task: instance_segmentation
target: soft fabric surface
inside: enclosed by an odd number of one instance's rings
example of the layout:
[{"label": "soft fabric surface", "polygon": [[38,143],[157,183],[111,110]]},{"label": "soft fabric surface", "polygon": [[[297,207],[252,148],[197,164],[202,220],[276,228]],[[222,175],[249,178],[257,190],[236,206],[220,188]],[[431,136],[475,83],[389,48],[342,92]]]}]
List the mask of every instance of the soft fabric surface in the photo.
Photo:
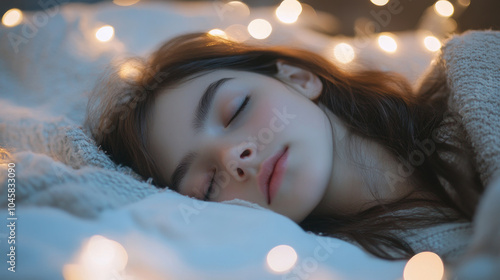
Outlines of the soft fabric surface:
[{"label": "soft fabric surface", "polygon": [[[161,42],[174,35],[218,27],[221,20],[211,5],[149,4],[125,8],[104,4],[94,6],[68,5],[54,11],[46,24],[15,48],[9,40],[0,40],[0,87],[0,146],[10,151],[10,158],[4,162],[16,162],[16,205],[18,221],[18,272],[9,275],[5,270],[0,271],[1,278],[16,279],[61,279],[64,264],[76,263],[82,244],[96,233],[120,242],[128,252],[129,259],[126,272],[142,279],[303,279],[311,276],[344,279],[401,279],[405,262],[390,262],[373,258],[354,245],[328,237],[320,237],[303,232],[296,224],[284,217],[241,201],[222,203],[200,202],[172,192],[160,190],[141,180],[127,167],[114,165],[81,129],[87,97],[101,71],[116,57],[146,54]],[[463,127],[476,152],[476,159],[485,183],[499,167],[499,82],[498,32],[468,33],[454,39],[444,47],[444,57],[454,108],[463,118]],[[404,74],[414,82],[431,60],[431,54],[408,51],[405,55],[388,59],[368,46],[359,52],[366,65],[379,65],[384,70],[392,69]],[[288,244],[295,249],[299,257],[296,268],[286,274],[271,273],[266,264],[266,253],[279,244]],[[283,26],[273,43],[292,42],[318,51],[327,40],[298,27],[292,30]],[[116,38],[105,44],[96,42],[93,37],[94,27],[110,23],[116,28]],[[0,164],[1,196],[6,198],[6,164]],[[0,30],[3,39],[12,34],[23,35],[23,26]],[[475,47],[488,41],[493,51]],[[417,36],[412,34],[401,34],[409,43]],[[6,200],[2,199],[1,206],[6,216]],[[418,241],[432,235],[423,233]],[[1,234],[8,234],[3,226]],[[405,60],[416,62],[403,64]]]},{"label": "soft fabric surface", "polygon": [[[500,174],[500,32],[492,31],[476,31],[465,33],[450,40],[444,45],[441,56],[427,78],[446,77],[448,88],[446,93],[449,97],[449,109],[451,113],[444,121],[445,125],[440,128],[439,135],[449,143],[462,147],[472,147],[475,156],[471,159],[479,172],[482,181],[485,186],[489,187],[493,179]],[[471,223],[456,223],[454,224],[445,224],[422,230],[411,231],[405,234],[408,242],[418,252],[429,250],[437,253],[447,261],[455,261],[465,252],[474,231]],[[455,158],[442,156],[455,163]]]},{"label": "soft fabric surface", "polygon": [[500,33],[496,31],[485,31],[483,32],[471,32],[455,38],[446,44],[443,50],[446,71],[451,94],[450,101],[450,107],[462,117],[462,122],[465,130],[464,137],[469,140],[473,147],[476,155],[477,168],[485,185],[489,183],[496,173],[500,172]]}]

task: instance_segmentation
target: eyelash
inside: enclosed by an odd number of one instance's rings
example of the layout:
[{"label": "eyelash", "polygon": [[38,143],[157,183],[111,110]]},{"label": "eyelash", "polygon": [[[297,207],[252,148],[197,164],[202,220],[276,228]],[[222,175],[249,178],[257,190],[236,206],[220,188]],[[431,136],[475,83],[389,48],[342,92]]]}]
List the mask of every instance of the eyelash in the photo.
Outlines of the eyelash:
[{"label": "eyelash", "polygon": [[[251,96],[247,95],[242,103],[236,112],[230,120],[226,126],[226,127],[242,112],[243,112],[247,105],[250,99],[250,97]],[[204,195],[204,199],[202,200],[206,201],[210,200],[210,196],[213,191],[213,186],[216,173],[216,171],[214,171],[213,175],[208,188],[205,194]]]},{"label": "eyelash", "polygon": [[229,121],[226,127],[229,126],[229,125],[239,114],[240,113],[245,109],[250,99],[250,97],[251,96],[247,95],[242,103],[236,112],[233,116]]}]

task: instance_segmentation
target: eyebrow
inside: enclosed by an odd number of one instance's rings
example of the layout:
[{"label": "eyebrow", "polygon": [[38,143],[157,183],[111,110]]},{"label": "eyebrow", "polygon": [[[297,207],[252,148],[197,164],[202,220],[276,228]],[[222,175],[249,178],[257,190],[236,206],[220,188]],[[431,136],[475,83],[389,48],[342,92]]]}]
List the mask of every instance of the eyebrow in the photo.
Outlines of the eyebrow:
[{"label": "eyebrow", "polygon": [[[195,116],[191,124],[196,134],[198,134],[202,129],[208,117],[208,114],[210,111],[218,89],[221,86],[227,81],[234,78],[222,78],[212,83],[207,87],[198,104],[195,112]],[[180,162],[176,167],[169,181],[172,182],[172,189],[178,192],[180,184],[184,179],[192,164],[198,155],[197,152],[190,151],[182,158]]]}]

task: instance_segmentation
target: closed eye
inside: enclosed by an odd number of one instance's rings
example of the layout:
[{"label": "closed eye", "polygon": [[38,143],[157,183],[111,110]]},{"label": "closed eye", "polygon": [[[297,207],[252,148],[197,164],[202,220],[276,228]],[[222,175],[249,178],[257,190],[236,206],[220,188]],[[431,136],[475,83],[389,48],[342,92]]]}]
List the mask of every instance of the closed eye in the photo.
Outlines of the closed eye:
[{"label": "closed eye", "polygon": [[236,112],[233,116],[229,121],[226,127],[229,126],[230,123],[244,110],[248,103],[250,99],[250,97],[251,96],[247,95],[242,103]]},{"label": "closed eye", "polygon": [[205,192],[203,200],[206,201],[207,201],[211,200],[211,196],[213,192],[215,178],[216,172],[215,170],[214,172],[210,182],[209,186],[206,192]]}]

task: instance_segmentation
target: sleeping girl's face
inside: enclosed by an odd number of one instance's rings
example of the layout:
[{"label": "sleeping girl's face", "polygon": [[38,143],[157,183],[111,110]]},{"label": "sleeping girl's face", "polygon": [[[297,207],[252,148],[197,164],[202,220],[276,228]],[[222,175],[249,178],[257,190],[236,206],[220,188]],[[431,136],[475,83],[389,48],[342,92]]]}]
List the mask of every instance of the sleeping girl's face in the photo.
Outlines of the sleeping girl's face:
[{"label": "sleeping girl's face", "polygon": [[158,97],[153,108],[150,135],[152,152],[169,180],[169,187],[176,188],[178,192],[201,200],[222,201],[240,199],[252,202],[286,216],[299,223],[314,210],[324,195],[331,177],[333,148],[332,128],[327,116],[312,100],[318,97],[322,90],[322,84],[318,77],[305,70],[279,62],[277,79],[255,73],[222,69],[209,72],[167,89]]}]

